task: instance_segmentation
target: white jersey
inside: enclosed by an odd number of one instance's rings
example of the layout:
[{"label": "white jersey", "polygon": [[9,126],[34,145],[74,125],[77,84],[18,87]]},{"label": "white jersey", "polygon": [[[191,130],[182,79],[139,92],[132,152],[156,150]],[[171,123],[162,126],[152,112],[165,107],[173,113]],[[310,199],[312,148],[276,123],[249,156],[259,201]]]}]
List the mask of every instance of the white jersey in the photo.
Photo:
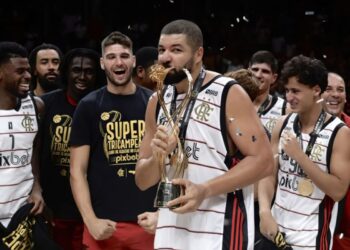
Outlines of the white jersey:
[{"label": "white jersey", "polygon": [[34,138],[38,130],[38,125],[35,108],[32,100],[29,96],[21,100],[21,104],[18,111],[14,110],[0,110],[0,197],[0,222],[3,226],[7,227],[12,217],[16,211],[26,203],[33,186],[33,177],[31,163],[33,143]]},{"label": "white jersey", "polygon": [[269,131],[270,134],[272,134],[272,131],[277,121],[281,116],[285,115],[286,109],[286,105],[287,105],[285,100],[277,96],[272,96],[272,99],[270,107],[266,110],[264,110],[260,116],[260,119],[265,128]]},{"label": "white jersey", "polygon": [[[282,150],[280,140],[279,147],[279,158],[278,181],[276,196],[272,210],[273,215],[277,222],[281,231],[286,233],[286,240],[295,250],[302,249],[316,249],[320,250],[327,249],[331,249],[332,240],[335,227],[338,210],[338,203],[335,202],[306,177],[303,171],[294,160],[287,156]],[[325,123],[316,140],[309,157],[322,171],[329,172],[330,160],[334,139],[339,128],[344,125],[339,118],[332,117]],[[282,128],[281,137],[287,132],[296,135],[295,126],[296,113],[289,115]],[[305,151],[310,139],[309,134],[301,134],[303,150]],[[312,191],[307,193],[300,191],[306,180],[312,187],[307,189]]]},{"label": "white jersey", "polygon": [[[239,228],[241,234],[232,235],[228,235],[229,238],[235,238],[237,246],[235,249],[253,249],[254,231],[254,209],[253,192],[252,185],[236,192],[240,194],[241,200],[233,202],[232,193],[219,195],[205,199],[200,206],[195,212],[184,214],[177,214],[168,209],[160,209],[158,222],[155,239],[155,249],[166,249],[205,250],[228,249],[229,246],[225,246],[227,239],[226,225],[243,225]],[[188,157],[188,166],[183,177],[195,183],[202,183],[224,174],[228,171],[228,166],[224,163],[228,156],[225,121],[225,102],[228,89],[232,82],[232,78],[221,77],[217,77],[201,89],[193,108],[189,121],[185,139],[185,151]],[[169,110],[170,104],[173,97],[173,86],[168,88],[164,95],[165,102]],[[158,123],[163,123],[166,119],[162,110],[159,110]],[[235,212],[238,206],[242,204],[243,201],[243,209],[238,220]],[[183,99],[183,95],[177,97],[177,105]],[[235,220],[231,218],[234,213]]]}]

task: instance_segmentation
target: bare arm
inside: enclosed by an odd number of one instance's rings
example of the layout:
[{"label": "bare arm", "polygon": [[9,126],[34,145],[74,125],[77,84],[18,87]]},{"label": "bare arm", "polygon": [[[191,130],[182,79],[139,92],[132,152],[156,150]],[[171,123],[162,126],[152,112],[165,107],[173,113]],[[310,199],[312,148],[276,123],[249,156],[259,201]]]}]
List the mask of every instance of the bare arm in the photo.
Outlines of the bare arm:
[{"label": "bare arm", "polygon": [[70,180],[73,196],[79,210],[81,214],[85,224],[88,228],[92,236],[97,240],[107,239],[112,235],[115,230],[116,223],[112,221],[108,220],[102,220],[97,218],[94,212],[92,207],[89,188],[87,178],[87,173],[89,157],[90,150],[90,146],[86,145],[81,146],[72,146],[70,149]]},{"label": "bare arm", "polygon": [[342,199],[348,190],[350,170],[348,165],[350,161],[350,128],[343,126],[338,132],[335,138],[331,157],[330,168],[330,173],[322,171],[300,148],[299,144],[295,138],[291,138],[291,140],[285,144],[284,149],[287,154],[293,159],[298,162],[304,171],[317,187],[321,189],[326,194],[331,197],[334,201],[338,201]]},{"label": "bare arm", "polygon": [[272,241],[278,230],[277,224],[272,216],[271,209],[271,204],[275,193],[278,167],[278,156],[279,134],[284,121],[286,117],[283,117],[277,121],[276,125],[273,130],[271,140],[271,144],[274,157],[274,165],[273,169],[272,174],[259,181],[258,186],[259,211],[260,221],[260,230],[263,235]]},{"label": "bare arm", "polygon": [[155,95],[150,98],[150,100],[147,107],[145,120],[146,126],[145,132],[140,148],[139,155],[139,159],[136,165],[136,169],[135,178],[136,184],[141,190],[145,190],[150,187],[156,184],[160,179],[160,173],[159,160],[161,156],[165,157],[174,149],[175,145],[175,141],[174,136],[169,137],[167,133],[166,127],[162,126],[157,127],[155,115],[156,111],[157,99]]},{"label": "bare arm", "polygon": [[226,124],[230,138],[245,157],[242,161],[239,162],[236,166],[225,173],[225,174],[210,180],[207,182],[199,185],[191,183],[187,180],[174,180],[173,183],[186,186],[186,195],[180,197],[170,202],[169,206],[181,203],[185,205],[172,211],[181,213],[193,211],[201,204],[202,200],[208,197],[230,192],[239,189],[255,182],[271,173],[273,162],[273,158],[270,143],[258,117],[252,103],[247,95],[240,86],[234,85],[229,90],[226,102]]}]

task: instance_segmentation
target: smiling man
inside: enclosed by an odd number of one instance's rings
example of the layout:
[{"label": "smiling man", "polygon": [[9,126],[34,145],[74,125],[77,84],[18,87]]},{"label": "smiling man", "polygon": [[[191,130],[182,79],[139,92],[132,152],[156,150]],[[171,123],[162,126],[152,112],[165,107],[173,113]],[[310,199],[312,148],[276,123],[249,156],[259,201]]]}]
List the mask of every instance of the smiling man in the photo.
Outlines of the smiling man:
[{"label": "smiling man", "polygon": [[332,237],[334,233],[339,207],[339,201],[343,199],[348,189],[350,174],[348,164],[350,160],[350,131],[339,118],[332,116],[324,111],[321,102],[321,94],[327,87],[327,70],[321,61],[300,55],[292,58],[284,66],[281,73],[281,78],[286,91],[286,97],[293,113],[280,119],[273,130],[271,143],[275,156],[275,163],[274,174],[264,179],[259,182],[260,224],[261,233],[267,238],[276,241],[277,231],[284,233],[286,242],[295,250],[310,249],[332,249]]},{"label": "smiling man", "polygon": [[328,75],[328,83],[327,87],[325,91],[322,95],[322,97],[324,100],[324,107],[327,112],[338,117],[342,119],[345,123],[350,124],[350,117],[348,116],[343,112],[346,101],[346,88],[344,80],[341,76],[335,73],[331,72]]},{"label": "smiling man", "polygon": [[153,210],[153,201],[156,191],[141,192],[135,184],[135,165],[138,157],[139,145],[145,129],[144,123],[146,106],[152,91],[135,84],[131,77],[135,61],[132,49],[132,42],[129,37],[119,32],[112,32],[102,42],[102,56],[100,60],[100,64],[106,75],[107,81],[107,86],[94,91],[81,100],[74,115],[70,140],[71,150],[70,166],[71,176],[71,185],[74,197],[85,224],[83,240],[88,249],[153,249],[153,236],[145,232],[137,223],[137,215],[148,210]]},{"label": "smiling man", "polygon": [[[326,89],[322,96],[324,100],[323,105],[324,109],[329,113],[338,117],[346,123],[349,128],[350,126],[350,117],[343,112],[344,106],[346,102],[346,88],[344,80],[341,76],[335,73],[331,72],[328,75],[328,84]],[[333,250],[341,250],[350,249],[350,193],[348,189],[348,191],[345,200],[342,219],[340,221],[340,225],[334,237],[334,243]]]},{"label": "smiling man", "polygon": [[73,114],[79,101],[87,94],[102,84],[102,73],[99,66],[99,54],[93,50],[82,48],[70,50],[66,55],[62,64],[62,81],[64,88],[47,93],[42,96],[45,106],[46,111],[43,120],[43,142],[41,158],[43,192],[47,205],[52,211],[54,223],[53,234],[55,241],[64,249],[82,249],[82,244],[83,222],[74,201],[71,190],[69,180],[69,173],[70,153],[68,144],[71,128]]},{"label": "smiling man", "polygon": [[[28,95],[31,77],[30,72],[30,68],[25,48],[19,44],[12,42],[0,42],[0,177],[0,233],[1,237],[0,244],[0,248],[4,249],[3,243],[8,246],[14,245],[23,249],[29,249],[32,243],[31,225],[27,219],[19,222],[10,220],[16,218],[15,213],[20,210],[23,212],[23,208],[27,207],[28,203],[34,203],[30,213],[36,214],[41,213],[44,205],[39,182],[38,165],[38,153],[35,141],[37,137],[38,127],[38,118],[37,109],[40,113],[43,109],[42,101],[38,98],[35,99]],[[10,223],[15,225],[20,223],[23,227],[18,230],[11,231],[7,229]],[[4,238],[4,232],[9,235]]]},{"label": "smiling man", "polygon": [[[216,72],[205,70],[202,61],[204,53],[202,32],[198,25],[188,20],[175,20],[162,27],[158,45],[158,62],[170,71],[163,82],[171,84],[166,87],[164,93],[165,104],[170,112],[180,106],[188,86],[186,75],[178,74],[184,67],[188,70],[194,80],[191,100],[184,113],[178,133],[186,152],[184,161],[188,161],[188,165],[184,171],[184,177],[172,180],[173,184],[182,186],[184,194],[168,202],[167,207],[179,206],[174,209],[160,208],[155,237],[155,249],[217,250],[222,249],[253,249],[254,234],[253,203],[253,191],[252,184],[270,173],[272,165],[272,154],[267,137],[251,101],[243,89],[231,78],[225,77]],[[175,137],[168,134],[170,120],[166,117],[164,108],[159,108],[158,98],[153,98],[149,101],[146,117],[146,130],[140,149],[140,155],[136,170],[136,183],[143,191],[161,181],[160,160],[165,159],[168,166],[171,161],[169,155],[175,152]],[[239,150],[245,157],[232,168],[231,162],[233,154]],[[172,178],[171,171],[167,171],[167,178]]]}]

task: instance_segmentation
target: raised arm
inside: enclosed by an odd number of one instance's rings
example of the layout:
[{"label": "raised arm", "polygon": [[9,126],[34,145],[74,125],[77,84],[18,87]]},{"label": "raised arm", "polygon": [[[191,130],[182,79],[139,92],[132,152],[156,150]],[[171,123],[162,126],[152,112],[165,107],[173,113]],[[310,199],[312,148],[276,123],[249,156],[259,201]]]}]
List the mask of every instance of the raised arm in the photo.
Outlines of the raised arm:
[{"label": "raised arm", "polygon": [[[156,120],[156,113],[157,99],[154,93],[149,101],[146,111],[145,120],[145,131],[139,151],[139,157],[138,161],[136,165],[135,180],[136,184],[141,190],[145,190],[158,182],[160,178],[160,174],[158,165],[158,161],[155,155],[152,151],[152,147],[151,144],[157,129]],[[159,145],[162,142],[158,142]]]},{"label": "raised arm", "polygon": [[330,173],[322,171],[300,148],[296,138],[291,138],[289,142],[286,144],[284,149],[287,154],[299,164],[307,175],[314,183],[314,184],[335,201],[341,200],[345,195],[348,189],[350,171],[349,167],[350,157],[350,128],[343,126],[345,127],[340,128],[335,138],[331,154],[330,169]]},{"label": "raised arm", "polygon": [[146,112],[145,121],[146,127],[144,136],[140,148],[139,155],[139,159],[136,165],[136,169],[135,178],[136,184],[142,191],[156,184],[160,179],[160,172],[159,163],[160,157],[165,157],[171,152],[172,152],[176,145],[176,141],[175,136],[169,136],[166,127],[162,125],[157,126],[156,121],[156,113],[157,99],[155,93],[150,99]]}]

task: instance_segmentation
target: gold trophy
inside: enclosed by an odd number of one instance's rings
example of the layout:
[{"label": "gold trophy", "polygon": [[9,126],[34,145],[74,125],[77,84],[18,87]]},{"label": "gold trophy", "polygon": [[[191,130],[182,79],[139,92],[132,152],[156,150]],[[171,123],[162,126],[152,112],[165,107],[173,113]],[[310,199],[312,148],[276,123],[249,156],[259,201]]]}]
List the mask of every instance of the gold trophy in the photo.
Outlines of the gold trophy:
[{"label": "gold trophy", "polygon": [[161,178],[154,203],[154,207],[161,208],[167,207],[167,202],[180,196],[183,191],[181,186],[179,185],[172,184],[171,180],[175,178],[182,178],[186,169],[188,164],[188,160],[181,142],[179,138],[179,122],[184,113],[184,112],[191,97],[192,89],[192,77],[187,69],[182,69],[187,76],[188,86],[186,94],[183,100],[171,115],[166,107],[162,92],[164,85],[164,81],[170,70],[175,70],[172,68],[167,69],[161,65],[157,64],[152,66],[151,67],[149,76],[151,80],[157,83],[157,95],[160,106],[167,120],[165,126],[167,126],[171,129],[167,132],[170,136],[175,135],[177,146],[171,154],[169,161],[170,166],[168,170],[166,169],[164,156],[160,156],[158,164],[160,172]]}]

